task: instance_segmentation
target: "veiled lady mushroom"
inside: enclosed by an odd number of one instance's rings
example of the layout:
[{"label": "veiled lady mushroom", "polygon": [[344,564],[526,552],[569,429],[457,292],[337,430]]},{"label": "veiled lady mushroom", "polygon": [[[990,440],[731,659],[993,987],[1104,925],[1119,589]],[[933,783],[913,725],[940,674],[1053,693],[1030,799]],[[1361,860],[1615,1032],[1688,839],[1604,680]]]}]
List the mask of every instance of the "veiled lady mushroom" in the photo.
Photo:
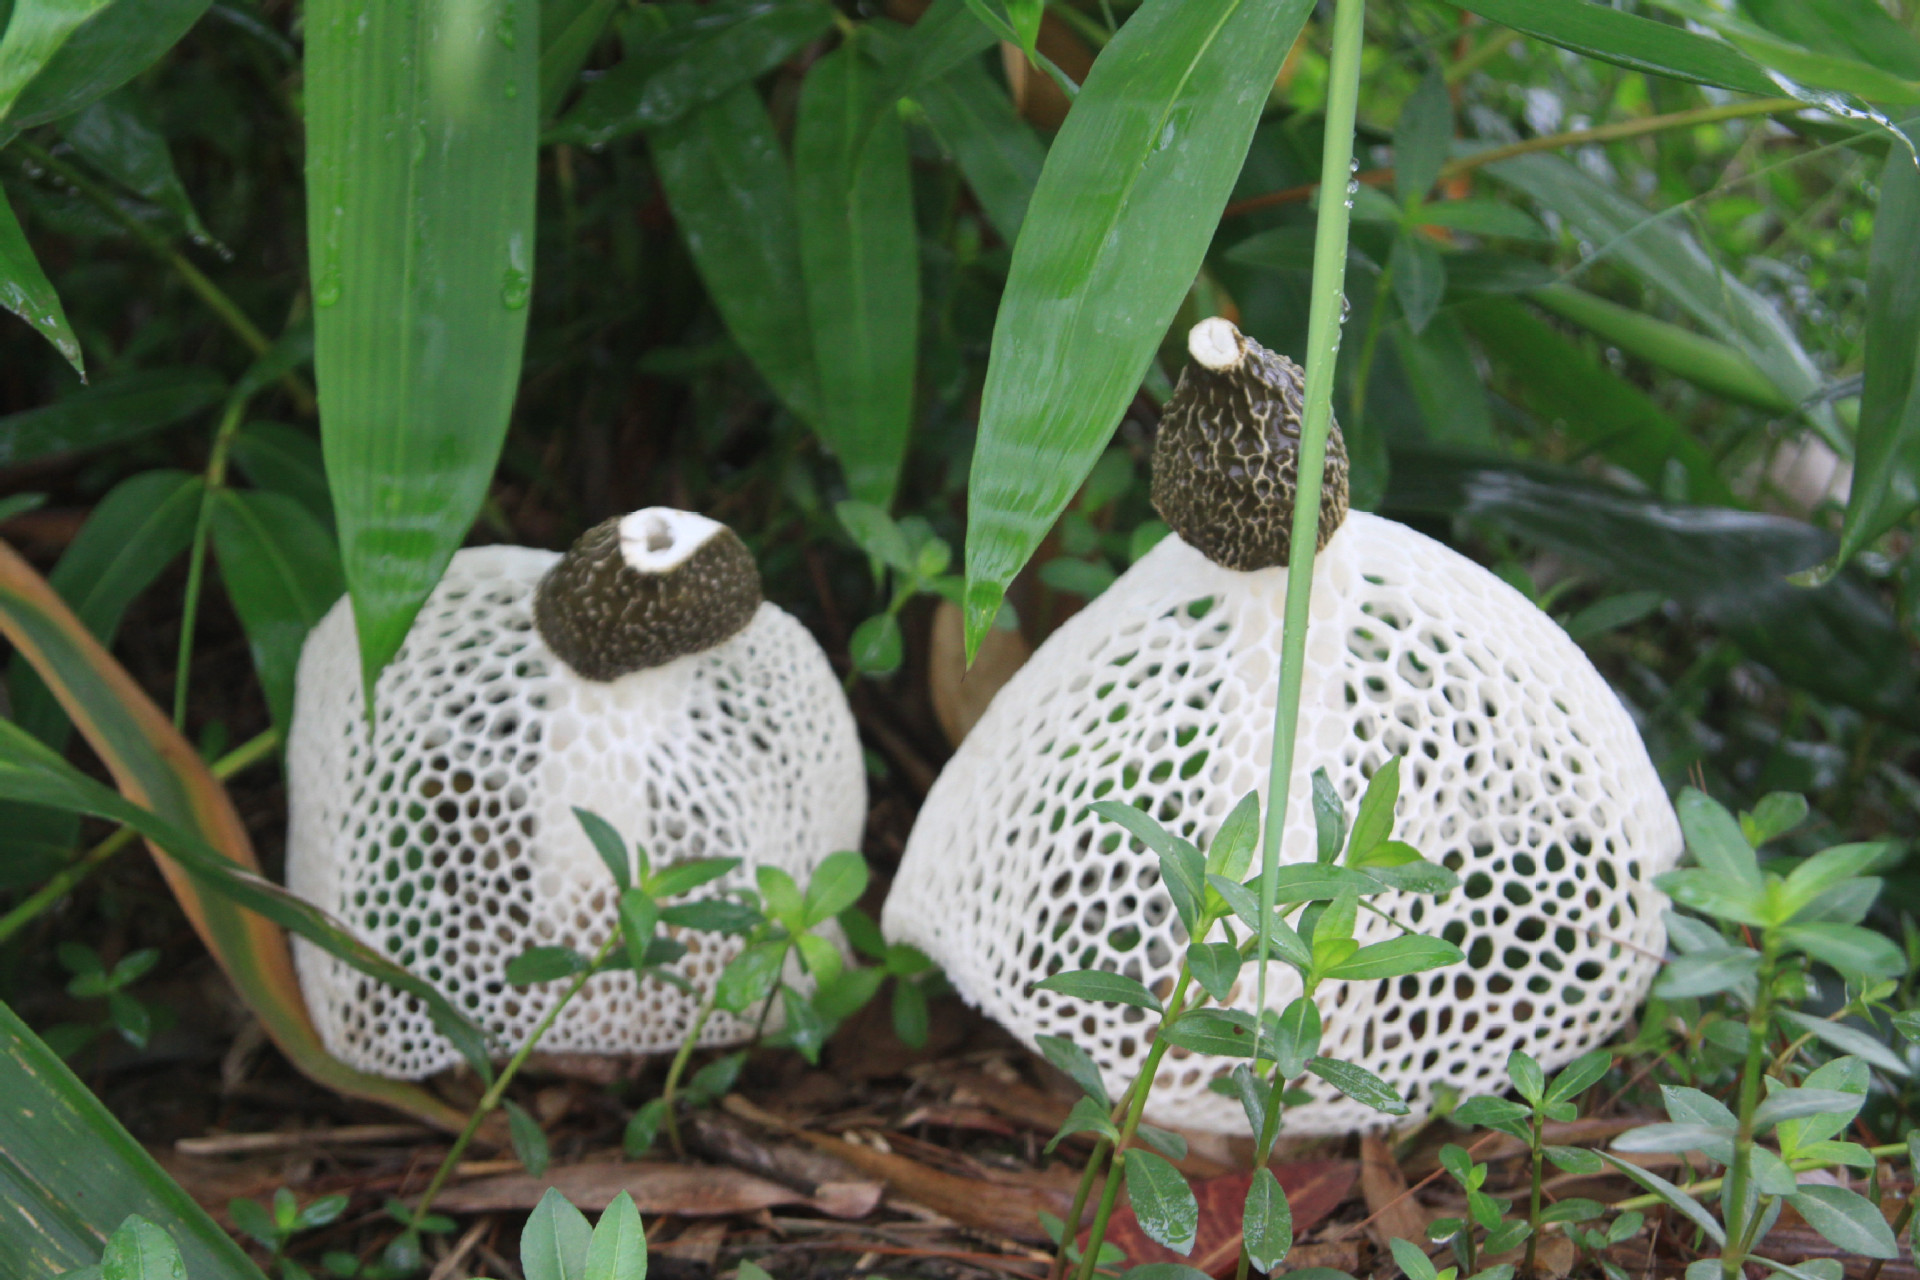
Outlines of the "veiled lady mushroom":
[{"label": "veiled lady mushroom", "polygon": [[[1677,820],[1631,721],[1611,689],[1562,629],[1489,571],[1403,525],[1346,509],[1346,457],[1336,429],[1329,443],[1294,777],[1282,861],[1315,859],[1309,776],[1323,766],[1351,807],[1389,754],[1402,757],[1396,836],[1456,871],[1462,887],[1439,899],[1388,892],[1373,901],[1409,928],[1455,942],[1467,963],[1386,982],[1326,982],[1317,994],[1325,1029],[1321,1053],[1372,1069],[1424,1114],[1442,1083],[1468,1094],[1503,1090],[1507,1054],[1521,1047],[1551,1068],[1606,1039],[1646,992],[1663,942],[1661,897],[1650,885],[1682,848]],[[918,818],[883,917],[887,938],[919,947],[944,967],[958,991],[1030,1043],[1041,1034],[1065,1035],[1091,1054],[1116,1093],[1140,1069],[1154,1024],[1146,1011],[1036,990],[1033,983],[1063,970],[1104,967],[1166,992],[1189,942],[1159,880],[1156,857],[1087,809],[1099,798],[1134,803],[1203,848],[1239,797],[1266,784],[1280,653],[1302,381],[1300,369],[1215,319],[1190,334],[1191,363],[1167,406],[1154,451],[1153,501],[1175,531],[1051,637],[1002,690],[936,782]],[[1244,1132],[1241,1104],[1207,1087],[1230,1063],[1173,1051],[1162,1063],[1146,1114],[1182,1128]],[[1310,1079],[1315,1101],[1287,1112],[1289,1133],[1339,1132],[1381,1122],[1381,1116]],[[1296,975],[1274,963],[1267,998],[1276,1011],[1301,993]],[[1363,912],[1357,940],[1365,945],[1398,932]],[[1247,969],[1238,999],[1251,1004],[1255,973]]]},{"label": "veiled lady mushroom", "polygon": [[[740,857],[744,864],[702,893],[752,885],[754,864],[780,865],[802,882],[826,854],[858,845],[867,806],[863,763],[852,718],[825,656],[800,622],[761,598],[758,571],[747,548],[728,527],[696,514],[654,507],[591,528],[566,554],[504,545],[459,551],[378,684],[371,731],[363,707],[353,615],[344,598],[311,633],[302,656],[289,747],[289,886],[350,924],[367,941],[425,978],[507,1046],[522,1042],[558,995],[551,987],[516,988],[505,981],[504,966],[532,944],[594,952],[616,921],[616,885],[571,811],[576,806],[601,815],[657,865],[702,857]],[[417,1078],[459,1060],[417,1004],[309,945],[296,949],[303,990],[328,1049],[352,1065],[390,1075]],[[660,980],[618,971],[593,977],[541,1041],[551,1050],[648,1053],[678,1047],[699,1001]],[[738,943],[691,932],[676,970],[697,988],[711,985]],[[746,1039],[753,1029],[721,1012],[707,1021],[703,1044]]]}]

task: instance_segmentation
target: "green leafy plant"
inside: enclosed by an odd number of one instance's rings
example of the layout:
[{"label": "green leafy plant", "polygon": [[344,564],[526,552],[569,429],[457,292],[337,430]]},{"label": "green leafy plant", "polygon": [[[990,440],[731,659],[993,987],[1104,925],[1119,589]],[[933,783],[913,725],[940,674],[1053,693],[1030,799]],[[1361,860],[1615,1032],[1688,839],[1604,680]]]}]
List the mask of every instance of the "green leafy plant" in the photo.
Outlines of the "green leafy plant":
[{"label": "green leafy plant", "polygon": [[[1448,1143],[1440,1149],[1440,1163],[1465,1195],[1468,1208],[1467,1218],[1440,1217],[1429,1225],[1430,1239],[1449,1244],[1459,1262],[1459,1274],[1469,1277],[1480,1276],[1492,1280],[1509,1280],[1516,1269],[1510,1264],[1500,1264],[1482,1269],[1478,1262],[1483,1256],[1499,1254],[1532,1240],[1537,1231],[1529,1221],[1507,1221],[1504,1216],[1513,1203],[1483,1190],[1490,1168],[1474,1162],[1464,1148]],[[1476,1227],[1483,1235],[1476,1241]]]},{"label": "green leafy plant", "polygon": [[[1529,1207],[1523,1234],[1507,1240],[1497,1222],[1487,1222],[1483,1203],[1492,1200],[1467,1182],[1472,1175],[1484,1179],[1484,1166],[1471,1165],[1463,1151],[1449,1163],[1445,1152],[1461,1150],[1449,1145],[1441,1157],[1450,1174],[1467,1190],[1471,1219],[1489,1232],[1484,1248],[1491,1253],[1503,1252],[1524,1238],[1528,1246],[1522,1270],[1529,1276],[1536,1274],[1538,1244],[1543,1226],[1555,1223],[1580,1223],[1600,1215],[1603,1207],[1589,1200],[1568,1199],[1543,1208],[1544,1164],[1549,1161],[1564,1172],[1598,1172],[1601,1161],[1586,1149],[1551,1146],[1543,1140],[1547,1122],[1570,1122],[1578,1117],[1575,1099],[1603,1078],[1612,1065],[1612,1053],[1597,1049],[1573,1061],[1549,1082],[1537,1061],[1520,1049],[1512,1051],[1507,1062],[1507,1075],[1522,1103],[1488,1095],[1467,1100],[1452,1113],[1457,1123],[1489,1127],[1527,1143],[1530,1171]],[[1470,1223],[1445,1219],[1452,1224],[1444,1236],[1457,1237],[1455,1247],[1465,1270],[1473,1271]],[[1438,1239],[1442,1224],[1432,1224]]]},{"label": "green leafy plant", "polygon": [[135,1048],[145,1048],[156,1024],[156,1012],[127,989],[152,970],[160,958],[158,950],[148,948],[127,953],[109,971],[96,951],[82,942],[65,942],[58,949],[58,959],[73,977],[66,986],[68,994],[81,999],[105,999],[106,1019],[95,1023],[64,1023],[48,1028],[45,1035],[46,1042],[64,1057],[71,1057],[104,1033],[115,1032]]},{"label": "green leafy plant", "polygon": [[903,662],[904,642],[898,615],[907,602],[923,592],[958,601],[964,580],[945,573],[952,560],[951,548],[923,518],[910,517],[897,521],[872,504],[850,499],[837,504],[834,511],[842,527],[891,582],[884,609],[858,624],[849,641],[851,664],[847,685],[850,690],[858,676],[883,677],[893,674]]},{"label": "green leafy plant", "polygon": [[[284,1255],[293,1237],[301,1232],[329,1225],[338,1219],[348,1206],[348,1197],[341,1193],[320,1197],[301,1207],[291,1190],[281,1187],[276,1190],[269,1205],[247,1197],[229,1200],[228,1212],[236,1227],[268,1251],[271,1264],[275,1264],[284,1280],[309,1280],[310,1274],[305,1267]],[[340,1274],[330,1261],[324,1268],[331,1274]],[[357,1262],[350,1254],[347,1259]]]},{"label": "green leafy plant", "polygon": [[[1863,875],[1884,853],[1878,845],[1839,845],[1804,859],[1784,874],[1763,867],[1754,847],[1790,832],[1806,812],[1798,797],[1771,796],[1738,820],[1702,792],[1688,788],[1679,799],[1680,817],[1694,865],[1665,874],[1656,882],[1679,904],[1706,916],[1724,930],[1751,931],[1759,947],[1712,935],[1672,961],[1656,986],[1669,995],[1723,994],[1747,1007],[1745,1051],[1734,1108],[1697,1089],[1669,1086],[1663,1090],[1669,1123],[1634,1129],[1613,1142],[1617,1151],[1700,1151],[1727,1170],[1720,1201],[1723,1224],[1693,1196],[1656,1175],[1611,1154],[1603,1158],[1693,1221],[1720,1250],[1717,1260],[1694,1265],[1735,1280],[1785,1204],[1793,1205],[1814,1229],[1846,1251],[1877,1258],[1892,1257],[1898,1247],[1878,1208],[1858,1193],[1836,1186],[1798,1183],[1795,1170],[1837,1164],[1873,1168],[1874,1154],[1839,1137],[1865,1102],[1870,1069],[1860,1057],[1843,1056],[1796,1077],[1788,1069],[1808,1040],[1835,1036],[1797,1009],[1809,962],[1826,963],[1857,982],[1876,982],[1905,972],[1905,956],[1888,939],[1859,925],[1880,889],[1878,878]],[[1781,1029],[1789,1033],[1791,1047],[1769,1066],[1767,1046]],[[1771,1132],[1778,1152],[1758,1143]]]},{"label": "green leafy plant", "polygon": [[[1276,909],[1262,913],[1258,877],[1247,879],[1260,832],[1258,797],[1249,793],[1229,814],[1204,854],[1133,805],[1101,800],[1091,807],[1159,854],[1161,878],[1191,942],[1170,993],[1164,1000],[1134,978],[1103,970],[1067,971],[1041,980],[1038,987],[1077,999],[1133,1005],[1160,1016],[1152,1046],[1138,1074],[1117,1100],[1111,1098],[1089,1055],[1065,1037],[1041,1036],[1040,1048],[1084,1090],[1054,1141],[1078,1132],[1097,1138],[1067,1222],[1078,1222],[1100,1173],[1107,1175],[1086,1251],[1076,1250],[1063,1226],[1056,1274],[1078,1258],[1080,1280],[1091,1280],[1118,1195],[1124,1186],[1143,1232],[1168,1248],[1185,1254],[1194,1244],[1199,1212],[1192,1191],[1165,1155],[1134,1145],[1139,1140],[1177,1157],[1185,1153],[1182,1141],[1141,1121],[1159,1064],[1169,1048],[1237,1060],[1212,1086],[1240,1100],[1260,1151],[1244,1208],[1242,1266],[1273,1270],[1292,1244],[1291,1218],[1284,1193],[1264,1160],[1280,1129],[1289,1093],[1309,1077],[1390,1116],[1409,1110],[1390,1085],[1362,1067],[1320,1054],[1321,1018],[1314,996],[1325,982],[1392,978],[1438,968],[1465,959],[1452,943],[1411,933],[1363,945],[1353,936],[1366,898],[1391,889],[1437,894],[1458,886],[1452,873],[1390,837],[1399,778],[1397,757],[1375,771],[1350,828],[1337,792],[1323,771],[1315,773],[1316,862],[1279,869]],[[1263,938],[1302,981],[1303,993],[1278,1012],[1259,1017],[1229,1006],[1248,961],[1258,962]]]}]

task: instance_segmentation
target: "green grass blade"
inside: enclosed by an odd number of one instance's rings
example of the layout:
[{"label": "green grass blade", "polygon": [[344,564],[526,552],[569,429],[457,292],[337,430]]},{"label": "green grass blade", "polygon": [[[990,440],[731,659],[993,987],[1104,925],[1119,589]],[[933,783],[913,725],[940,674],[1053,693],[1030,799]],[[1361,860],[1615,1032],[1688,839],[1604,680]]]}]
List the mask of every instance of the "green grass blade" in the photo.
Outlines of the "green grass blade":
[{"label": "green grass blade", "polygon": [[810,425],[816,420],[818,395],[807,317],[792,180],[766,108],[750,84],[649,134],[656,174],[706,288],[736,342],[787,409]]},{"label": "green grass blade", "polygon": [[165,1230],[179,1248],[192,1280],[261,1280],[261,1274],[246,1255],[181,1186],[165,1172],[60,1059],[4,1004],[0,1004],[0,1096],[8,1100],[0,1112],[0,1274],[19,1277],[55,1275],[98,1262],[107,1238],[129,1214],[138,1214]]},{"label": "green grass blade", "polygon": [[[72,5],[16,5],[14,26],[21,26],[21,9],[65,10],[82,20],[68,29],[7,108],[4,102],[8,91],[0,86],[0,122],[21,129],[59,119],[123,85],[160,58],[179,41],[208,8],[209,0],[82,0]],[[2,45],[11,42],[13,31],[10,26]],[[0,85],[8,74],[0,70]],[[8,60],[0,52],[0,65]]]},{"label": "green grass blade", "polygon": [[1600,364],[1519,302],[1489,296],[1463,304],[1455,311],[1490,356],[1509,371],[1522,401],[1541,419],[1557,423],[1582,446],[1629,470],[1657,492],[1664,486],[1667,461],[1676,460],[1685,468],[1690,496],[1717,505],[1738,505],[1710,455],[1643,392]]},{"label": "green grass blade", "polygon": [[174,369],[132,373],[86,388],[46,406],[0,417],[0,465],[14,465],[63,454],[77,453],[123,443],[177,423],[222,399],[226,389],[221,380],[209,372],[195,369]]},{"label": "green grass blade", "polygon": [[1866,358],[1856,442],[1856,464],[1838,552],[1821,572],[1829,574],[1920,506],[1920,393],[1914,373],[1920,361],[1920,178],[1909,154],[1894,146],[1883,169],[1868,267],[1867,290]]},{"label": "green grass blade", "polygon": [[305,637],[344,591],[337,550],[326,528],[296,499],[277,493],[228,490],[216,494],[212,515],[212,541],[227,592],[247,634],[255,666],[276,727],[285,736],[291,719],[295,671]]},{"label": "green grass blade", "polygon": [[252,422],[242,426],[233,438],[229,454],[235,467],[256,486],[296,498],[330,530],[335,526],[331,498],[327,485],[321,448],[311,433],[282,423]]},{"label": "green grass blade", "polygon": [[966,635],[971,654],[996,616],[1006,586],[1023,566],[1098,458],[1193,281],[1243,160],[1273,79],[1311,8],[1304,0],[1146,1],[1099,55],[1049,153],[1020,234],[994,333],[971,476],[967,544]]},{"label": "green grass blade", "polygon": [[367,5],[356,0],[316,0],[305,9],[308,233],[315,308],[315,366],[322,409],[322,437],[369,694],[476,515],[498,457],[518,382],[533,269],[539,26],[534,0],[482,0],[462,6]]},{"label": "green grass blade", "polygon": [[83,378],[85,373],[81,349],[68,321],[57,293],[38,262],[11,207],[0,191],[0,306],[23,319],[51,343]]},{"label": "green grass blade", "polygon": [[1587,0],[1448,0],[1452,4],[1494,22],[1576,52],[1636,71],[1770,97],[1781,91],[1760,67],[1729,45],[1675,26],[1619,11]]},{"label": "green grass blade", "polygon": [[795,186],[801,254],[820,390],[817,432],[839,459],[853,497],[885,509],[890,504],[913,419],[919,302],[918,248],[904,130],[897,113],[881,103],[877,72],[854,46],[845,46],[813,65],[802,91],[795,140]]},{"label": "green grass blade", "polygon": [[920,89],[916,96],[936,136],[953,156],[989,221],[1007,244],[1015,243],[1045,159],[1046,150],[1028,123],[1019,117],[1006,93],[977,61],[970,61]]},{"label": "green grass blade", "polygon": [[1471,349],[1456,316],[1444,311],[1436,315],[1418,335],[1404,324],[1393,329],[1394,343],[1424,420],[1428,439],[1440,446],[1471,451],[1492,452],[1495,447],[1491,410]]}]

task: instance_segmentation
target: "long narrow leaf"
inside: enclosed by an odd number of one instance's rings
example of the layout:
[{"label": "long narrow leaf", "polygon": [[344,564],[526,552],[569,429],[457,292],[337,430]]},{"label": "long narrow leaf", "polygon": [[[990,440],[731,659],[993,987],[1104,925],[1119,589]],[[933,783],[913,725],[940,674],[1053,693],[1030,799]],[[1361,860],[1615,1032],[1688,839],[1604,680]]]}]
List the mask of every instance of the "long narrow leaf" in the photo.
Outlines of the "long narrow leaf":
[{"label": "long narrow leaf", "polygon": [[993,228],[1009,243],[1015,243],[1045,159],[1045,149],[1031,127],[1018,115],[1010,98],[978,62],[967,62],[921,88],[915,95],[936,135],[953,156]]},{"label": "long narrow leaf", "polygon": [[[12,42],[13,28],[30,25],[21,21],[21,11],[35,11],[38,20],[58,23],[66,29],[8,106],[0,101],[0,121],[12,128],[22,129],[61,118],[127,83],[176,44],[208,8],[210,0],[80,0],[68,5],[15,3],[15,20],[1,44]],[[7,90],[0,87],[0,99],[6,98]],[[45,40],[30,42],[47,48]],[[64,20],[80,19],[69,27]],[[8,74],[0,71],[0,84]]]},{"label": "long narrow leaf", "polygon": [[0,1111],[0,1273],[11,1277],[52,1276],[97,1262],[107,1238],[129,1214],[137,1213],[165,1230],[179,1248],[192,1280],[262,1280],[259,1270],[187,1192],[167,1174],[58,1057],[5,1005],[0,1003]]},{"label": "long narrow leaf", "polygon": [[[30,567],[10,548],[0,543],[0,630],[54,691],[128,799],[91,793],[87,803],[115,811],[102,816],[162,823],[182,840],[226,860],[229,878],[279,893],[257,877],[257,864],[243,825],[229,800],[190,745]],[[157,855],[156,862],[186,914],[260,1023],[288,1059],[314,1080],[347,1094],[381,1102],[445,1128],[458,1128],[465,1117],[419,1087],[358,1072],[333,1059],[319,1043],[295,978],[285,936],[275,925],[223,895],[204,893],[195,878],[175,859]],[[105,791],[11,725],[0,721],[12,743],[9,758],[44,763],[29,775],[16,768],[9,773],[19,784],[9,796],[54,804],[56,785],[76,799],[88,787]]]},{"label": "long narrow leaf", "polygon": [[83,452],[125,442],[168,427],[217,402],[227,390],[217,376],[200,369],[168,369],[133,373],[85,388],[49,405],[0,417],[0,465],[16,465],[44,457]]},{"label": "long narrow leaf", "polygon": [[756,90],[749,84],[649,135],[658,179],[709,294],[739,346],[787,408],[809,425],[817,420],[818,390],[808,323],[792,182],[768,113]]},{"label": "long narrow leaf", "polygon": [[0,307],[18,316],[42,334],[84,378],[84,366],[81,350],[56,292],[40,266],[4,194],[0,191]]},{"label": "long narrow leaf", "polygon": [[1778,94],[1781,88],[1756,64],[1739,51],[1719,41],[1670,25],[1583,0],[1448,0],[1454,5],[1492,21],[1579,53],[1637,71],[1764,96]]},{"label": "long narrow leaf", "polygon": [[70,117],[61,129],[64,137],[89,163],[132,192],[174,213],[191,236],[203,242],[210,239],[175,167],[167,140],[131,93],[125,90],[107,95]]},{"label": "long narrow leaf", "polygon": [[1866,358],[1856,442],[1856,461],[1839,550],[1824,571],[1830,574],[1920,505],[1920,392],[1916,392],[1915,368],[1920,359],[1920,176],[1908,152],[1893,146],[1883,167],[1868,268]]},{"label": "long narrow leaf", "polygon": [[330,534],[297,499],[275,493],[223,490],[213,500],[212,539],[228,594],[247,634],[254,661],[275,724],[284,735],[290,723],[296,666],[307,633],[318,623],[344,590],[337,552]]},{"label": "long narrow leaf", "polygon": [[1007,584],[1024,565],[1098,458],[1193,281],[1241,165],[1274,77],[1312,6],[1304,0],[1146,0],[1099,55],[1050,151],[1020,235],[995,328],[970,481],[965,622],[968,652],[973,653],[997,614]]},{"label": "long narrow leaf", "polygon": [[[1714,336],[1744,353],[1793,405],[1811,405],[1825,386],[1819,370],[1772,302],[1728,274],[1677,221],[1653,213],[1558,156],[1531,155],[1489,166],[1489,173],[1561,215],[1572,226],[1597,245],[1595,257],[1613,259],[1684,310]],[[1819,406],[1808,409],[1809,417],[1833,439],[1838,439],[1830,408]]]},{"label": "long narrow leaf", "polygon": [[477,0],[472,4],[423,6],[316,0],[305,8],[308,233],[315,308],[315,366],[322,407],[322,435],[367,688],[402,643],[415,614],[469,530],[497,460],[518,381],[533,269],[539,29],[535,0]]},{"label": "long narrow leaf", "polygon": [[904,130],[896,113],[881,102],[877,72],[854,46],[846,46],[814,64],[803,87],[795,138],[795,186],[802,262],[821,396],[816,429],[839,459],[853,497],[882,508],[890,505],[912,422],[919,300],[918,252]]}]

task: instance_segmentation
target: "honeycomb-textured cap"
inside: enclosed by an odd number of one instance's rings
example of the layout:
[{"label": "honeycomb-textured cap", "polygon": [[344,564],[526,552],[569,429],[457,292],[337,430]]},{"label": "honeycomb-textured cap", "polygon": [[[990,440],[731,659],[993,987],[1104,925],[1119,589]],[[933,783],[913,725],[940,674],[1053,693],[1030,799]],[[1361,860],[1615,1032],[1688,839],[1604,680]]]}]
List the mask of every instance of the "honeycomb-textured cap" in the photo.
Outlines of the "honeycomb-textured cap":
[{"label": "honeycomb-textured cap", "polygon": [[[289,887],[348,923],[365,942],[423,976],[509,1048],[522,1043],[565,985],[508,986],[503,967],[531,944],[595,951],[615,924],[614,881],[570,811],[575,805],[597,812],[659,864],[703,857],[743,857],[744,866],[698,893],[753,886],[753,864],[781,865],[802,882],[828,853],[859,846],[866,808],[865,773],[853,720],[826,657],[800,623],[772,604],[760,604],[746,627],[713,648],[608,682],[586,681],[555,659],[532,622],[535,586],[559,557],[548,551],[495,546],[458,552],[378,684],[371,735],[363,711],[354,623],[344,598],[311,633],[302,655],[289,747]],[[299,939],[295,943],[302,989],[328,1050],[356,1067],[392,1076],[421,1077],[459,1060],[416,1003]],[[679,1047],[699,1000],[661,982],[618,972],[593,977],[541,1041],[545,1049],[597,1052],[663,1052]],[[698,989],[707,990],[740,942],[704,933],[681,935],[691,952],[673,967]],[[700,1042],[722,1044],[748,1039],[752,1026],[716,1012]]]},{"label": "honeycomb-textured cap", "polygon": [[748,548],[730,528],[705,516],[669,508],[648,508],[602,522],[585,532],[542,579],[535,596],[534,618],[551,652],[588,680],[607,681],[713,647],[747,626],[762,600],[758,568]]},{"label": "honeycomb-textured cap", "polygon": [[[1457,871],[1463,887],[1440,899],[1389,892],[1373,900],[1398,922],[1461,946],[1467,963],[1390,981],[1325,983],[1316,997],[1326,1027],[1322,1054],[1359,1063],[1391,1082],[1421,1116],[1442,1082],[1469,1094],[1503,1091],[1506,1056],[1520,1047],[1551,1068],[1604,1041],[1638,1005],[1659,963],[1664,900],[1650,880],[1673,865],[1682,847],[1677,820],[1626,710],[1571,638],[1509,586],[1452,550],[1386,519],[1353,513],[1316,562],[1296,766],[1281,857],[1290,864],[1315,858],[1309,775],[1324,766],[1350,808],[1389,753],[1403,757],[1395,835]],[[1000,693],[936,782],[913,830],[882,921],[889,940],[919,946],[946,969],[958,991],[1031,1045],[1039,1034],[1065,1035],[1091,1053],[1116,1093],[1139,1071],[1156,1021],[1147,1011],[1034,990],[1034,982],[1066,969],[1097,968],[1128,974],[1166,996],[1188,943],[1148,851],[1087,809],[1096,798],[1139,804],[1203,849],[1240,796],[1266,785],[1283,624],[1284,567],[1247,574],[1223,569],[1171,535],[1053,635]],[[1164,1125],[1244,1133],[1240,1104],[1206,1088],[1233,1063],[1173,1049],[1163,1061],[1147,1114]],[[1387,1123],[1387,1118],[1309,1079],[1315,1101],[1287,1112],[1286,1133],[1336,1133]],[[1294,971],[1273,963],[1267,996],[1276,1010],[1301,992]],[[1362,912],[1361,943],[1396,936],[1387,922]],[[1234,1000],[1250,1009],[1258,973],[1247,965]]]},{"label": "honeycomb-textured cap", "polygon": [[[1150,500],[1170,528],[1220,566],[1245,572],[1288,563],[1298,471],[1304,374],[1298,365],[1240,333],[1231,322],[1217,317],[1194,326],[1188,338],[1191,357],[1162,413],[1154,445]],[[1348,510],[1348,458],[1338,424],[1329,423],[1316,548],[1324,548]]]}]

